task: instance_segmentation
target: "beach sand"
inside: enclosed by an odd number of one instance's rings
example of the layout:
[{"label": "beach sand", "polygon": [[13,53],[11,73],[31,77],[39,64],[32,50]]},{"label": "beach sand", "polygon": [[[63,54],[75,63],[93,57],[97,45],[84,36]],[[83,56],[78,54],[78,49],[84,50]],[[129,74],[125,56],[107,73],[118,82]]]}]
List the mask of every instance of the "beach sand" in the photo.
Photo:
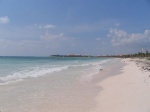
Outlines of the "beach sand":
[{"label": "beach sand", "polygon": [[144,64],[146,61],[140,61],[139,59],[135,60],[127,59],[122,59],[121,61],[126,64],[121,70],[119,74],[111,77],[109,77],[98,83],[98,87],[99,85],[102,89],[96,99],[97,101],[97,105],[96,109],[94,109],[90,112],[150,112],[150,71],[146,70],[143,70],[143,65],[148,66]]}]

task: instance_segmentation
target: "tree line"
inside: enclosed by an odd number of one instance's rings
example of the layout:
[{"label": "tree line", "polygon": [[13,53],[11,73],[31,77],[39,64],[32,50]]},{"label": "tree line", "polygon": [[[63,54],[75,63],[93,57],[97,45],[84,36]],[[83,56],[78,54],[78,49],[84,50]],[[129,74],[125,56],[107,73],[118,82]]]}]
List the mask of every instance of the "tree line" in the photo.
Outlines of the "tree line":
[{"label": "tree line", "polygon": [[150,52],[146,51],[145,53],[141,52],[140,52],[133,54],[129,54],[123,55],[121,56],[127,58],[130,57],[150,57]]}]

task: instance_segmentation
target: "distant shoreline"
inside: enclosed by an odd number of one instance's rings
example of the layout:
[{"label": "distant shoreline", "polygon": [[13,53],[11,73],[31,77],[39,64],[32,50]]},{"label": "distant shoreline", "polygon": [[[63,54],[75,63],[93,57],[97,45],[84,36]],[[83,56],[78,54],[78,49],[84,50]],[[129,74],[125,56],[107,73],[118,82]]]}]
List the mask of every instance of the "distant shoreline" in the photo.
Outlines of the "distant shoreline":
[{"label": "distant shoreline", "polygon": [[52,55],[49,57],[89,57],[102,58],[150,58],[150,55],[141,55],[143,56],[139,55],[135,55],[131,54],[133,55],[113,55],[99,56],[85,55]]}]

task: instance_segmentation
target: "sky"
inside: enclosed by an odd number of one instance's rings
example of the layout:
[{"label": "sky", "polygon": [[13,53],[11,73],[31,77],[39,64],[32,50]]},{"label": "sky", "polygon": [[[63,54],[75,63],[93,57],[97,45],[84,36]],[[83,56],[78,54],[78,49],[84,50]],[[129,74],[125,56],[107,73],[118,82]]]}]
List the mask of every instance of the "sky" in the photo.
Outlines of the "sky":
[{"label": "sky", "polygon": [[114,55],[140,52],[142,48],[147,49],[150,53],[150,0],[0,0],[0,56],[47,56],[55,54],[71,54],[94,55]]}]

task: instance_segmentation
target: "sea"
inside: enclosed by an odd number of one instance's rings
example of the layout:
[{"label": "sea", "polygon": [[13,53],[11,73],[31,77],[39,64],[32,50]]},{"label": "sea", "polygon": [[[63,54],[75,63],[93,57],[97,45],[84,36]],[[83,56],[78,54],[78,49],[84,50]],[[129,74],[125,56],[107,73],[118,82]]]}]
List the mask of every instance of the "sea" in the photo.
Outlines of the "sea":
[{"label": "sea", "polygon": [[16,57],[14,56],[8,57],[2,56],[4,57],[0,57],[0,112],[87,112],[96,106],[96,102],[94,99],[100,90],[100,88],[96,87],[93,82],[95,74],[100,74],[100,69],[102,70],[104,66],[108,64],[111,59],[105,58],[83,57]]}]

